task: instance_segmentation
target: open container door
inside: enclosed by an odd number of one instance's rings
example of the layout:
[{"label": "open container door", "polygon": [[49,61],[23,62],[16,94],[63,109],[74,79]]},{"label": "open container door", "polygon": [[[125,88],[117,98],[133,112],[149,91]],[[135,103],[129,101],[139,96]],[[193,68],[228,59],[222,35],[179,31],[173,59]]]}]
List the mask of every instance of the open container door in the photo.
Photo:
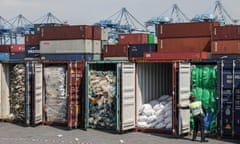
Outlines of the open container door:
[{"label": "open container door", "polygon": [[[189,99],[191,88],[191,68],[190,63],[179,63],[179,79],[178,83],[179,89],[179,103],[184,106],[189,105]],[[178,134],[180,135],[185,134],[190,132],[190,110],[188,109],[178,109],[178,128]]]},{"label": "open container door", "polygon": [[34,125],[42,123],[43,118],[43,114],[42,109],[43,101],[42,84],[43,80],[42,73],[42,64],[35,64],[34,67],[34,108],[33,121]]},{"label": "open container door", "polygon": [[121,101],[121,105],[122,109],[121,116],[122,121],[121,126],[121,131],[123,131],[136,128],[135,127],[135,116],[136,118],[135,111],[135,72],[135,64],[131,63],[122,63],[121,78],[122,76],[121,90],[122,88]]}]

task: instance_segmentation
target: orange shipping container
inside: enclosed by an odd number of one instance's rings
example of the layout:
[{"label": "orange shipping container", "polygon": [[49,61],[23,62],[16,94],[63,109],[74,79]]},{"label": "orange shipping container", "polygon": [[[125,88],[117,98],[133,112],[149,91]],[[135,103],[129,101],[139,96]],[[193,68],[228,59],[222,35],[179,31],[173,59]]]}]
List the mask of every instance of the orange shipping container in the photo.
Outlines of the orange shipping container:
[{"label": "orange shipping container", "polygon": [[138,33],[134,34],[119,34],[118,43],[121,44],[147,44],[148,42],[148,34]]},{"label": "orange shipping container", "polygon": [[240,40],[226,40],[224,41],[212,41],[211,46],[211,53],[214,54],[240,54]]},{"label": "orange shipping container", "polygon": [[172,38],[189,37],[211,37],[211,36],[214,26],[219,26],[219,23],[217,22],[192,22],[190,23],[181,23],[165,24],[161,24],[157,25],[157,34],[158,38]]},{"label": "orange shipping container", "polygon": [[124,44],[126,45],[105,45],[104,48],[104,52],[103,56],[106,57],[128,57],[128,45]]},{"label": "orange shipping container", "polygon": [[206,37],[204,38],[176,38],[162,39],[158,39],[158,52],[199,52],[203,51],[210,52],[211,48],[211,45],[210,38]]}]

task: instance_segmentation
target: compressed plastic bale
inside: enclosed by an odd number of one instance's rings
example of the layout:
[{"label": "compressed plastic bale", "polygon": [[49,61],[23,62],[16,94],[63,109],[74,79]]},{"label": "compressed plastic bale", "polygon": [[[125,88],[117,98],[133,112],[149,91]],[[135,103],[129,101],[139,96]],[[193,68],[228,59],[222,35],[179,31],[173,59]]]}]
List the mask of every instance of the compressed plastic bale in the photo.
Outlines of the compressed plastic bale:
[{"label": "compressed plastic bale", "polygon": [[158,100],[159,102],[164,101],[170,96],[168,95],[163,95],[161,96],[160,96]]},{"label": "compressed plastic bale", "polygon": [[138,115],[138,120],[136,121],[141,122],[146,122],[148,118],[146,115],[140,115],[139,117]]},{"label": "compressed plastic bale", "polygon": [[147,116],[151,116],[154,115],[155,111],[151,108],[149,109],[145,109],[143,110],[143,114]]},{"label": "compressed plastic bale", "polygon": [[172,127],[172,123],[168,123],[165,128],[167,129],[171,129]]},{"label": "compressed plastic bale", "polygon": [[209,100],[210,94],[208,89],[203,89],[203,91],[202,102],[205,108],[208,109],[209,107]]},{"label": "compressed plastic bale", "polygon": [[163,104],[159,103],[160,104],[156,104],[153,108],[154,111],[156,112],[163,109],[164,108]]},{"label": "compressed plastic bale", "polygon": [[155,120],[156,122],[157,116],[156,115],[152,115],[147,118],[147,123],[150,124],[154,122]]},{"label": "compressed plastic bale", "polygon": [[146,123],[148,122],[138,122],[137,125],[138,127],[147,128],[151,126]]}]

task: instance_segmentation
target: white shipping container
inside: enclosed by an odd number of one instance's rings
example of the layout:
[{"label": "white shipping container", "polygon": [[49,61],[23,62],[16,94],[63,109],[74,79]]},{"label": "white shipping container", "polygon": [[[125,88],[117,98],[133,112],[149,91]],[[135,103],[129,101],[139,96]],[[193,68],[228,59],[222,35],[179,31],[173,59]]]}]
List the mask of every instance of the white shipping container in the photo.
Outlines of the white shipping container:
[{"label": "white shipping container", "polygon": [[96,54],[101,54],[102,53],[101,46],[101,41],[99,40],[93,40],[93,53]]},{"label": "white shipping container", "polygon": [[108,40],[108,32],[112,30],[110,29],[102,29],[101,32],[101,40]]},{"label": "white shipping container", "polygon": [[104,60],[119,60],[128,61],[128,57],[104,57]]},{"label": "white shipping container", "polygon": [[72,53],[92,53],[92,40],[80,39],[76,39],[78,40],[52,40],[40,41],[40,54],[55,54]]}]

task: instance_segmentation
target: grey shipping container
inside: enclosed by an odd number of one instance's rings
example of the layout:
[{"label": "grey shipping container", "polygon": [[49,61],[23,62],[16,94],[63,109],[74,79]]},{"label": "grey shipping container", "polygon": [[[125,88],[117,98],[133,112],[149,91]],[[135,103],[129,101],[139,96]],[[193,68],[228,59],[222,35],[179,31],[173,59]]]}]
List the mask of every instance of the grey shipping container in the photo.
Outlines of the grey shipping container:
[{"label": "grey shipping container", "polygon": [[134,84],[135,80],[135,64],[126,62],[116,61],[99,61],[95,62],[87,62],[85,70],[86,70],[86,111],[86,123],[87,127],[107,130],[111,131],[120,132],[136,128],[135,127],[135,88]]},{"label": "grey shipping container", "polygon": [[239,116],[240,110],[240,88],[239,90],[240,84],[240,65],[239,61],[235,60],[221,60],[221,62],[218,68],[218,81],[217,86],[218,104],[217,123],[218,129],[217,127],[217,132],[219,136],[238,137],[240,136],[240,114]]}]

